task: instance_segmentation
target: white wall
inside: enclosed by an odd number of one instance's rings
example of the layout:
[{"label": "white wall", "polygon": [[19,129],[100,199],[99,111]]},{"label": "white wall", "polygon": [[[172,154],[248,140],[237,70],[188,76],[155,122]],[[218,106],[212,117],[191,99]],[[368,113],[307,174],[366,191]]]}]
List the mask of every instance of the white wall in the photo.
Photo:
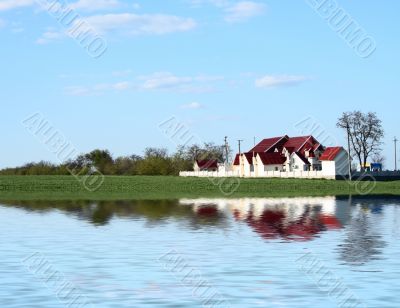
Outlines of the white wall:
[{"label": "white wall", "polygon": [[322,172],[327,175],[336,175],[335,161],[322,161]]},{"label": "white wall", "polygon": [[[298,157],[294,152],[291,156],[292,162],[292,167],[291,171],[304,171],[304,166],[306,165],[300,157]],[[296,165],[299,168],[295,168]]]},{"label": "white wall", "polygon": [[[335,174],[327,174],[322,171],[294,171],[292,172],[288,171],[284,172],[278,171],[267,171],[258,174],[257,177],[272,178],[292,178],[325,179],[335,179]],[[248,178],[251,177],[255,177],[254,173],[247,172],[244,176],[237,171],[218,172],[204,171],[197,172],[183,171],[178,174],[184,177],[244,177]]]},{"label": "white wall", "polygon": [[345,150],[341,150],[341,151],[336,157],[334,161],[322,161],[322,172],[328,175],[348,175],[348,160],[347,153]]}]

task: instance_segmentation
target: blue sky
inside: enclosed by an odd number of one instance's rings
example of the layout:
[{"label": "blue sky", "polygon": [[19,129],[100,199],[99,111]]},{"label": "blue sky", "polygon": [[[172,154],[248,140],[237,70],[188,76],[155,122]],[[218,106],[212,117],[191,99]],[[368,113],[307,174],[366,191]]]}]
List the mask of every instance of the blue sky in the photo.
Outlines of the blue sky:
[{"label": "blue sky", "polygon": [[31,161],[47,160],[57,162],[57,158],[20,124],[26,117],[40,111],[81,153],[97,148],[107,148],[115,155],[141,154],[146,146],[168,147],[172,152],[176,146],[159,128],[160,123],[174,116],[202,140],[222,143],[225,134],[236,150],[236,139],[244,139],[244,149],[252,147],[254,135],[258,139],[271,136],[308,134],[307,127],[299,127],[298,123],[310,118],[319,125],[318,131],[344,145],[344,133],[335,127],[336,120],[342,112],[351,110],[376,111],[383,122],[386,133],[384,151],[389,169],[393,167],[393,136],[400,136],[398,91],[400,22],[398,18],[400,3],[375,1],[331,1],[349,15],[376,44],[376,50],[367,57],[361,57],[315,8],[321,0],[295,1],[284,0],[272,1],[190,0],[160,1],[76,0],[68,2],[68,8],[91,27],[107,44],[107,50],[97,58],[92,58],[83,45],[65,34],[68,29],[39,4],[50,0],[0,0],[0,60],[2,70],[0,98],[3,117],[0,123],[2,151],[0,167],[15,166]]}]

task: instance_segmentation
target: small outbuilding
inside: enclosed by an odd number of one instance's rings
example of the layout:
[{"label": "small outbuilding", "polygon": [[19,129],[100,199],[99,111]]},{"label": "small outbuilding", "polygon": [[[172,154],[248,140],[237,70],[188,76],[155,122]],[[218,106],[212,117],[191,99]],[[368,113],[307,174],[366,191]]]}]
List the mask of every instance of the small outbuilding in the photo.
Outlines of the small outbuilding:
[{"label": "small outbuilding", "polygon": [[327,175],[338,176],[344,176],[348,175],[349,168],[348,155],[347,151],[342,147],[327,147],[323,153],[319,158],[322,163],[322,168],[323,172]]},{"label": "small outbuilding", "polygon": [[216,160],[195,160],[194,165],[194,171],[217,171],[218,169],[218,161]]}]

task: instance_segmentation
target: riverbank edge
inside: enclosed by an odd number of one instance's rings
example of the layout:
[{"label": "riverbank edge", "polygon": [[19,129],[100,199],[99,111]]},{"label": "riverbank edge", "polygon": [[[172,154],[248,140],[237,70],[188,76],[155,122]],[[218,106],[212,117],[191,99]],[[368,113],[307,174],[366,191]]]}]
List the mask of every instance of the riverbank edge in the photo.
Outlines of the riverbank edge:
[{"label": "riverbank edge", "polygon": [[94,191],[89,190],[83,178],[79,179],[72,176],[0,176],[0,200],[117,200],[140,199],[154,199],[201,198],[201,197],[220,198],[255,197],[287,197],[365,195],[400,195],[400,181],[381,182],[365,181],[353,181],[353,182],[333,180],[261,178],[220,178],[216,179],[208,178],[188,178],[169,176],[106,176],[100,186]]}]

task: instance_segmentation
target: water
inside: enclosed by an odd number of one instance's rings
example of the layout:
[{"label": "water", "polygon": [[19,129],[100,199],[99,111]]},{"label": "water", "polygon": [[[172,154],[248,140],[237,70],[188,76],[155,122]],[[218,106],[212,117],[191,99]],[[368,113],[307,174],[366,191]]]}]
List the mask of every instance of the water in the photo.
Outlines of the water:
[{"label": "water", "polygon": [[217,199],[105,202],[9,202],[0,205],[0,242],[1,252],[0,275],[0,307],[7,307],[400,307],[400,231],[400,198],[327,198],[247,199]]}]

